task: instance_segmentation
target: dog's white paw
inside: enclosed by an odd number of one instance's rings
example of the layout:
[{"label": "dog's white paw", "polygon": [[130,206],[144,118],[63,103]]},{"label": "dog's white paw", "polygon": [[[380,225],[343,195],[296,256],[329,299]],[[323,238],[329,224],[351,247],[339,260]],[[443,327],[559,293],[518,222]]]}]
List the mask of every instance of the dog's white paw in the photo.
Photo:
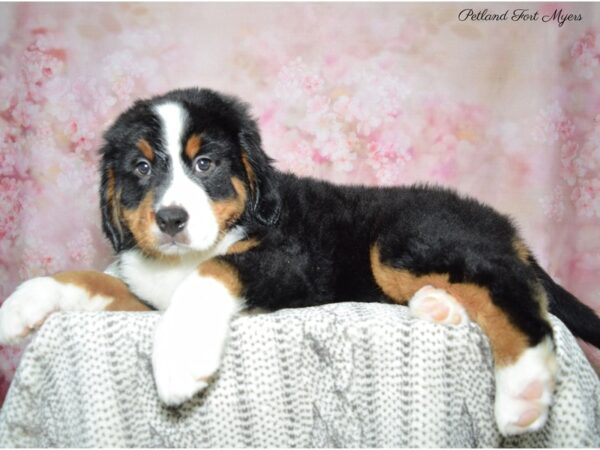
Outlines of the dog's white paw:
[{"label": "dog's white paw", "polygon": [[431,286],[424,286],[415,293],[409,302],[409,308],[413,316],[419,318],[438,323],[457,325],[465,324],[469,319],[465,309],[458,303],[456,299],[443,289],[438,289]]},{"label": "dog's white paw", "polygon": [[513,365],[496,369],[496,388],[495,411],[496,420],[500,431],[503,435],[511,435],[540,430],[547,420],[549,409],[552,399],[557,368],[556,358],[552,341],[548,338],[535,347],[527,349]]},{"label": "dog's white paw", "polygon": [[193,273],[176,291],[169,307],[159,321],[155,332],[152,358],[155,381],[159,397],[167,405],[174,406],[183,403],[208,386],[209,381],[219,368],[221,356],[228,333],[230,318],[237,309],[238,301],[232,297],[223,285],[214,279],[199,277]]},{"label": "dog's white paw", "polygon": [[201,331],[202,324],[198,322],[198,328],[189,325],[189,321],[181,320],[172,314],[165,313],[156,330],[154,341],[153,358],[152,356],[155,381],[159,397],[165,404],[173,406],[181,404],[208,386],[209,378],[218,370],[224,337],[220,339],[211,338]]},{"label": "dog's white paw", "polygon": [[38,277],[26,281],[20,285],[12,295],[7,298],[0,308],[0,344],[15,344],[27,337],[33,330],[40,326],[49,315],[58,309],[60,290],[60,284],[50,277]]},{"label": "dog's white paw", "polygon": [[93,311],[104,309],[106,305],[110,303],[112,299],[99,295],[91,295],[83,288],[70,284],[65,284],[57,281],[52,277],[38,277],[26,281],[20,285],[12,295],[7,298],[0,308],[0,344],[14,344],[24,339],[44,322],[51,313],[61,310],[65,311],[70,310]]}]

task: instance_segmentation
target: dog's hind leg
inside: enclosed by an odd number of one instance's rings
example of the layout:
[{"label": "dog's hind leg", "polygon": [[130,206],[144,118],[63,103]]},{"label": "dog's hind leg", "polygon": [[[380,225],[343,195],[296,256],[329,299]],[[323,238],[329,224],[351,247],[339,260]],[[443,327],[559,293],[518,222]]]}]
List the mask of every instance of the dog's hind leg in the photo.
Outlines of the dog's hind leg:
[{"label": "dog's hind leg", "polygon": [[21,284],[12,295],[7,298],[0,308],[0,343],[6,344],[17,343],[39,327],[52,312],[59,311],[145,311],[150,309],[129,291],[128,287],[119,279],[105,273],[90,271],[60,272],[52,276],[33,278]]},{"label": "dog's hind leg", "polygon": [[[454,321],[462,324],[461,311],[465,311],[469,318],[479,324],[489,338],[495,361],[496,383],[495,416],[501,433],[507,435],[537,430],[543,426],[547,417],[555,380],[556,364],[551,328],[546,316],[545,293],[537,280],[523,263],[508,256],[499,256],[488,263],[474,264],[465,262],[459,274],[450,270],[442,271],[438,264],[428,272],[422,264],[418,264],[420,272],[416,273],[403,262],[402,257],[381,254],[379,247],[376,243],[371,249],[371,266],[374,279],[383,292],[396,303],[404,304],[411,303],[414,311],[421,311],[435,321],[450,323]],[[457,258],[449,258],[456,268]]]}]

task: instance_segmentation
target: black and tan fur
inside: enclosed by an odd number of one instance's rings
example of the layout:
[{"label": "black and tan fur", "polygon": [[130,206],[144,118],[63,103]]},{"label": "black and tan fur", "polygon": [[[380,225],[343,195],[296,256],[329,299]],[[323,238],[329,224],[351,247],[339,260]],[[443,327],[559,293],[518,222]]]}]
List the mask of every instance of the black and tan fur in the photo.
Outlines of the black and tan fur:
[{"label": "black and tan fur", "polygon": [[[508,218],[472,199],[459,196],[450,190],[424,186],[385,188],[336,185],[275,170],[262,148],[258,130],[243,104],[232,98],[209,91],[192,89],[178,91],[137,104],[123,115],[108,133],[103,155],[103,179],[102,206],[105,228],[116,252],[146,244],[141,224],[150,218],[145,206],[153,191],[142,186],[127,186],[117,190],[122,197],[116,198],[111,175],[113,162],[122,158],[122,145],[127,142],[125,124],[149,122],[150,133],[142,138],[145,147],[152,147],[153,137],[148,105],[167,99],[184,100],[197,115],[197,123],[190,127],[184,149],[190,160],[199,152],[205,126],[222,130],[217,158],[229,161],[228,175],[205,186],[215,201],[215,211],[224,230],[236,224],[245,226],[251,244],[238,243],[229,254],[216,258],[212,264],[234,268],[242,294],[248,305],[270,310],[287,307],[303,307],[338,301],[381,301],[405,304],[420,287],[427,284],[446,289],[456,297],[491,338],[497,361],[511,361],[526,347],[535,345],[551,333],[546,314],[547,310],[557,313],[575,304],[581,315],[567,321],[575,333],[581,329],[586,339],[598,346],[600,342],[599,333],[590,333],[587,322],[596,323],[596,316],[553,282],[540,267]],[[123,211],[123,218],[116,217],[117,211]],[[228,268],[225,278],[233,276]]]}]

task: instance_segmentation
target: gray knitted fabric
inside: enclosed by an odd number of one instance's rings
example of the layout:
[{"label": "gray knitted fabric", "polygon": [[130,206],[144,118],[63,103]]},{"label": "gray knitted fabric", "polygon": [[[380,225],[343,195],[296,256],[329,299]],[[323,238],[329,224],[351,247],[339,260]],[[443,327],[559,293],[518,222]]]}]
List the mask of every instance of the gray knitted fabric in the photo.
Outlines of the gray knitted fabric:
[{"label": "gray knitted fabric", "polygon": [[150,361],[153,329],[159,313],[82,313],[54,314],[28,347],[0,415],[0,445],[11,447],[33,446],[118,447],[124,446],[163,447],[359,447],[518,446],[523,447],[600,446],[600,382],[570,333],[557,319],[552,319],[557,342],[560,368],[555,400],[547,426],[541,432],[504,440],[497,432],[493,416],[494,379],[488,342],[474,323],[457,327],[432,324],[411,318],[406,308],[392,305],[344,303],[258,315],[240,315],[231,323],[231,331],[219,375],[209,389],[178,409],[168,409],[161,404],[155,392]]}]

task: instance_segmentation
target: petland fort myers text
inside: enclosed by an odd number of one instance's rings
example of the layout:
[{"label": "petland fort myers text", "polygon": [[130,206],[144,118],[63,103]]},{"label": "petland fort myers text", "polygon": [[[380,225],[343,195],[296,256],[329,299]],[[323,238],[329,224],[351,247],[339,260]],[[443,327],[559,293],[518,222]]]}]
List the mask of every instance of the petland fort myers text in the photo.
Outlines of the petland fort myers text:
[{"label": "petland fort myers text", "polygon": [[577,13],[565,12],[561,9],[556,9],[550,13],[541,13],[538,11],[524,8],[510,9],[500,12],[491,11],[487,9],[478,10],[470,8],[467,8],[460,11],[458,15],[458,20],[462,22],[467,21],[481,21],[502,22],[506,21],[521,22],[536,22],[540,21],[545,23],[554,22],[560,27],[569,22],[577,22],[583,20],[582,15]]}]

